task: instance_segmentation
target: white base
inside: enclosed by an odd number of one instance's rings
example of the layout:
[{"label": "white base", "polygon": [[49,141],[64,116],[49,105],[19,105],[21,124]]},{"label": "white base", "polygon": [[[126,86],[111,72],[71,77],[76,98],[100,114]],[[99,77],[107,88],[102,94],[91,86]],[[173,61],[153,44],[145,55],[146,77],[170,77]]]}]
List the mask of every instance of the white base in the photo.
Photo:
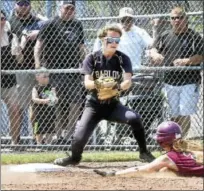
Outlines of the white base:
[{"label": "white base", "polygon": [[29,164],[24,164],[12,166],[9,169],[9,171],[16,172],[58,172],[67,171],[68,169],[69,168],[58,166],[53,164],[43,163],[31,163]]}]

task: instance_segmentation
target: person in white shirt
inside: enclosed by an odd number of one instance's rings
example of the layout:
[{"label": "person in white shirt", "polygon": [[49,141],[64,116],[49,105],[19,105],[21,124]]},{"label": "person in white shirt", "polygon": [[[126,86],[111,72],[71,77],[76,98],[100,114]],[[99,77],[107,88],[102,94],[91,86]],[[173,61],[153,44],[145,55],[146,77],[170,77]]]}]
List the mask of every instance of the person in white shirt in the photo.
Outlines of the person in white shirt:
[{"label": "person in white shirt", "polygon": [[[153,38],[146,32],[146,30],[139,27],[134,24],[134,12],[132,8],[128,7],[123,7],[125,8],[120,9],[119,14],[120,23],[118,23],[118,24],[122,30],[122,34],[120,43],[118,49],[120,51],[126,54],[130,58],[132,65],[133,71],[136,69],[140,69],[141,67],[142,61],[142,57],[144,53],[145,49],[147,49],[151,46],[153,42]],[[101,47],[100,39],[97,38],[94,44],[93,52],[94,50],[94,52],[102,48]]]}]

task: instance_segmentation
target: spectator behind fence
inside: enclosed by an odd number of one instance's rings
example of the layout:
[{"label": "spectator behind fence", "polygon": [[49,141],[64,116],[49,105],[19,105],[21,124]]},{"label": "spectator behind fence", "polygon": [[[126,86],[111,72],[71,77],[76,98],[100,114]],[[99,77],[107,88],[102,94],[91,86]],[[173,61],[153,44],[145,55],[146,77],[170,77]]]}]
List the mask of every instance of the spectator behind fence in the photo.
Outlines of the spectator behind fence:
[{"label": "spectator behind fence", "polygon": [[[49,73],[43,72],[36,74],[37,86],[36,84],[34,88],[33,86],[32,95],[32,103],[33,101],[32,107],[32,111],[34,114],[34,121],[33,119],[34,127],[34,133],[37,144],[51,144],[53,139],[53,137],[55,134],[56,110],[55,112],[56,107],[55,106],[58,101],[57,95],[56,94],[55,87],[52,86],[49,81]],[[40,69],[44,69],[46,68],[42,68]]]},{"label": "spectator behind fence", "polygon": [[[77,69],[80,67],[80,63],[85,55],[84,48],[84,35],[82,23],[75,18],[75,7],[74,3],[63,1],[60,10],[60,15],[54,18],[40,31],[37,42],[35,48],[35,60],[36,68],[39,68],[44,62],[46,68],[51,69],[69,69],[73,68]],[[58,138],[62,135],[63,130],[65,130],[64,136],[66,141],[70,138],[73,133],[75,124],[80,114],[81,106],[82,87],[81,82],[81,75],[78,73],[54,73],[49,75],[51,82],[56,88],[57,94],[59,98],[57,115],[57,119],[58,123],[57,128]]]},{"label": "spectator behind fence", "polygon": [[[1,74],[1,97],[2,99],[5,103],[7,107],[9,116],[10,124],[10,132],[12,144],[16,144],[19,142],[20,136],[20,118],[21,118],[19,110],[20,110],[18,103],[17,94],[17,89],[16,84],[17,86],[16,75],[14,74]],[[8,21],[7,21],[5,13],[1,10],[1,26],[0,30],[1,40],[1,69],[4,70],[15,70],[19,68],[20,63],[22,60],[22,54],[19,43],[19,40],[15,34],[10,31],[10,29]]]},{"label": "spectator behind fence", "polygon": [[[20,64],[20,69],[25,70],[31,69],[35,69],[34,60],[34,47],[36,40],[40,27],[42,20],[31,14],[31,4],[30,0],[16,0],[15,3],[15,7],[10,18],[11,30],[11,31],[17,35],[20,40],[21,38],[21,46],[24,58],[24,61]],[[32,89],[35,84],[35,75],[30,73],[21,73],[16,75],[17,79],[18,89],[18,98],[20,103],[21,109],[21,121],[24,122],[23,119],[23,115],[27,115],[29,104],[30,106],[31,99],[31,95]],[[26,124],[27,129],[29,124]]]},{"label": "spectator behind fence", "polygon": [[[158,36],[154,43],[154,47],[151,51],[151,57],[153,65],[164,66],[186,66],[186,68],[192,66],[199,66],[203,59],[203,40],[201,36],[196,32],[188,27],[188,17],[184,11],[181,7],[177,7],[171,10],[170,17],[171,21],[172,29],[164,32]],[[171,111],[171,119],[179,124],[183,127],[183,132],[184,136],[187,135],[189,129],[191,125],[190,115],[195,114],[197,110],[197,105],[199,97],[199,85],[201,81],[201,76],[199,70],[182,70],[173,70],[164,72],[165,91]]]},{"label": "spectator behind fence", "polygon": [[[85,75],[84,85],[89,90],[84,111],[80,120],[76,127],[73,137],[72,146],[72,156],[69,157],[56,159],[54,163],[61,166],[72,165],[76,165],[80,163],[82,156],[83,150],[97,125],[102,119],[130,125],[135,138],[138,142],[140,153],[139,158],[148,162],[154,160],[154,156],[147,150],[144,128],[140,117],[137,113],[120,103],[118,94],[120,91],[124,91],[130,88],[131,84],[132,68],[131,62],[128,56],[117,50],[122,32],[118,26],[114,24],[110,24],[99,30],[98,35],[102,42],[102,49],[94,53],[88,55],[83,62],[83,72]],[[100,82],[101,77],[106,77],[105,81],[110,78],[114,78],[114,82],[105,84],[110,88],[103,88],[111,93],[107,96],[103,97],[102,88],[100,90]],[[121,59],[123,63],[121,67],[120,63]]]},{"label": "spectator behind fence", "polygon": [[[142,66],[141,67],[142,61],[142,57],[144,54],[145,49],[147,49],[152,46],[153,40],[147,32],[146,30],[139,27],[134,24],[134,12],[132,8],[128,7],[123,7],[125,8],[120,9],[119,14],[120,23],[117,25],[121,28],[122,32],[121,40],[117,50],[118,50],[129,56],[130,59],[132,64],[133,72],[135,68],[136,69],[140,69]],[[94,45],[93,51],[96,51],[101,49],[101,42],[99,38],[97,38]]]}]

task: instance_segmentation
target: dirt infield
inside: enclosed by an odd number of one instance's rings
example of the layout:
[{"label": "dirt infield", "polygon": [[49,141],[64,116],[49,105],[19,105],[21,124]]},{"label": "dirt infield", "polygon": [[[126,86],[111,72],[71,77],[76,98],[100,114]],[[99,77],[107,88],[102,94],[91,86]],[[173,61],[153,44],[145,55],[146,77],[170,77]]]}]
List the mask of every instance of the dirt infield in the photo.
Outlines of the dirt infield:
[{"label": "dirt infield", "polygon": [[[203,190],[203,179],[194,177],[190,178],[177,177],[176,175],[167,173],[145,174],[139,174],[133,177],[122,176],[118,177],[102,177],[94,173],[93,169],[115,170],[122,169],[136,165],[136,162],[122,162],[118,163],[82,163],[76,167],[67,167],[68,171],[64,172],[30,173],[19,173],[8,171],[8,166],[2,166],[1,172],[2,176],[1,181],[2,185],[1,186],[2,190]],[[141,165],[141,163],[137,163],[137,165]]]}]

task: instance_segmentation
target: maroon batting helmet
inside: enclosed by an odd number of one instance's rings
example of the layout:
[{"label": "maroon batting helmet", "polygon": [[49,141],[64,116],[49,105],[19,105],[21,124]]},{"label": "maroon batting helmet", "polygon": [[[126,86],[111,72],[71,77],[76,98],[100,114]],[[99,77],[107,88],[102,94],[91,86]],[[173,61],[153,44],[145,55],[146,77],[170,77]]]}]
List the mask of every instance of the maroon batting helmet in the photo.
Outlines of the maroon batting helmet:
[{"label": "maroon batting helmet", "polygon": [[180,126],[176,123],[172,121],[165,121],[167,122],[162,122],[157,128],[156,137],[155,137],[157,142],[160,144],[163,143],[172,144],[175,139],[181,138],[181,130]]}]

